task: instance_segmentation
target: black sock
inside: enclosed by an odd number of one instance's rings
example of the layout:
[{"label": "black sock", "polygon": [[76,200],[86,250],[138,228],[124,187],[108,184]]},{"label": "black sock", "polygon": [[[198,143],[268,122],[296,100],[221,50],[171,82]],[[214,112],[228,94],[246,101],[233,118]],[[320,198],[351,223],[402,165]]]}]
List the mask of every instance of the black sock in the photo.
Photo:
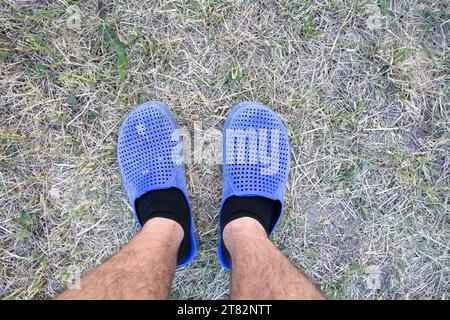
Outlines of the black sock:
[{"label": "black sock", "polygon": [[176,188],[169,188],[171,189],[156,190],[146,193],[136,200],[135,204],[137,215],[142,226],[150,219],[156,217],[160,217],[174,220],[182,226],[184,233],[184,237],[179,249],[177,263],[178,263],[188,258],[191,249],[190,232],[190,212],[189,205],[182,191]]},{"label": "black sock", "polygon": [[[281,202],[258,196],[242,197],[232,196],[226,200],[221,211],[221,230],[223,231],[224,227],[230,222],[241,217],[250,217],[255,219],[263,226],[266,231],[267,235],[271,232],[279,216],[281,208]],[[231,262],[229,254],[225,247],[223,240],[222,243],[222,249],[227,260]]]}]

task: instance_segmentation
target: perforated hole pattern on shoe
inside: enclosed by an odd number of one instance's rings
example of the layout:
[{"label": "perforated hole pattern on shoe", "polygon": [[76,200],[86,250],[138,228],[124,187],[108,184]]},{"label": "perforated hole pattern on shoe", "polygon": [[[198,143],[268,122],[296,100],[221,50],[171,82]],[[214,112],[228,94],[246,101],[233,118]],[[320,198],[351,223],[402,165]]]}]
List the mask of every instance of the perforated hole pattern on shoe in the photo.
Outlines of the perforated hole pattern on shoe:
[{"label": "perforated hole pattern on shoe", "polygon": [[175,164],[172,159],[172,151],[178,142],[177,140],[172,141],[172,133],[176,128],[170,121],[165,113],[161,109],[155,108],[143,108],[132,112],[125,121],[122,132],[121,140],[119,141],[118,152],[119,161],[123,172],[124,183],[135,189],[135,194],[142,194],[151,188],[166,184],[172,176]]},{"label": "perforated hole pattern on shoe", "polygon": [[[225,174],[227,174],[232,178],[234,187],[241,192],[266,192],[275,194],[280,186],[287,178],[289,162],[289,147],[287,134],[280,127],[278,120],[274,114],[267,110],[262,108],[246,108],[233,118],[229,129],[239,130],[246,129],[259,131],[261,129],[267,129],[268,133],[267,138],[267,153],[270,157],[272,149],[270,129],[280,129],[279,144],[278,170],[275,174],[269,175],[262,175],[261,170],[268,165],[264,164],[259,160],[255,163],[248,161],[249,156],[254,156],[254,150],[249,149],[247,140],[245,146],[235,146],[239,148],[245,147],[246,151],[246,160],[244,163],[236,161],[228,163],[228,157],[224,166]],[[260,141],[258,137],[257,147],[259,151]],[[226,148],[234,147],[227,143]],[[235,158],[238,152],[234,152]],[[227,154],[230,150],[226,150]]]}]

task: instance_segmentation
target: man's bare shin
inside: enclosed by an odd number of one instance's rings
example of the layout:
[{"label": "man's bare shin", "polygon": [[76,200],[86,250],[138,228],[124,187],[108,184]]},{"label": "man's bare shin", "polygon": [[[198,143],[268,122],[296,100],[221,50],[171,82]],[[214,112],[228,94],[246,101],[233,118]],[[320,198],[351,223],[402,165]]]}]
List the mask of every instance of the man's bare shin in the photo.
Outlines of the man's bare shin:
[{"label": "man's bare shin", "polygon": [[179,246],[183,238],[183,229],[177,222],[163,218],[153,218],[146,223],[140,233],[115,255],[106,262],[89,273],[81,279],[81,289],[67,289],[59,295],[56,299],[164,299],[169,296],[170,288],[174,273]]},{"label": "man's bare shin", "polygon": [[232,260],[231,283],[231,298],[236,299],[324,299],[323,295],[310,280],[287,259],[272,243],[267,237],[264,228],[254,219],[245,217],[232,221],[225,226],[223,233],[223,238]]}]

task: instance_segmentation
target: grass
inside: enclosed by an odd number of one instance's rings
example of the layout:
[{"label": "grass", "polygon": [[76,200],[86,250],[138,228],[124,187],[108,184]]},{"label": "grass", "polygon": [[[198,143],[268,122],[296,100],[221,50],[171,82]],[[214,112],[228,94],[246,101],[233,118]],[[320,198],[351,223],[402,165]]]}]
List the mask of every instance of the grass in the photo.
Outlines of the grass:
[{"label": "grass", "polygon": [[[202,121],[203,129],[221,130],[228,110],[242,100],[259,100],[271,106],[284,119],[290,135],[292,165],[284,215],[273,240],[291,260],[315,280],[330,298],[354,299],[449,299],[450,128],[449,8],[448,1],[266,1],[190,0],[160,1],[60,1],[49,4],[0,0],[0,297],[7,299],[32,299],[49,298],[62,289],[74,268],[85,272],[111,256],[136,233],[133,216],[119,176],[115,150],[118,127],[127,111],[147,99],[158,99],[172,107],[181,125],[192,131],[194,121]],[[228,294],[228,274],[220,268],[216,255],[221,169],[219,165],[194,163],[187,166],[188,187],[201,242],[199,255],[191,265],[177,271],[171,297],[224,299]],[[81,11],[81,28],[69,29],[66,22],[74,12],[66,9],[75,4]],[[375,267],[380,270],[381,288],[369,289],[366,283],[367,273]],[[373,31],[365,24],[374,5],[379,8],[381,27]]]}]

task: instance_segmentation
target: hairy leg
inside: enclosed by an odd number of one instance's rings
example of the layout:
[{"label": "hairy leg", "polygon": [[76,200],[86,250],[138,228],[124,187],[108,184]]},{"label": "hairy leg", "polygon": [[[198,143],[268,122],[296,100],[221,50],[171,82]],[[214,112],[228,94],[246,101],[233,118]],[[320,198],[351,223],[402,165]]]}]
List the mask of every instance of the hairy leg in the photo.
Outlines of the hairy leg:
[{"label": "hairy leg", "polygon": [[232,263],[231,280],[231,299],[324,299],[324,297],[312,282],[283,255],[273,244],[268,238],[264,229],[258,221],[252,218],[244,217],[232,221],[227,224],[223,231],[223,238],[226,246],[230,254]]},{"label": "hairy leg", "polygon": [[81,279],[81,289],[68,289],[61,293],[56,299],[164,299],[168,298],[176,264],[178,250],[184,234],[181,226],[175,221],[163,218],[153,218],[148,221],[136,237],[132,240],[114,256]]}]

